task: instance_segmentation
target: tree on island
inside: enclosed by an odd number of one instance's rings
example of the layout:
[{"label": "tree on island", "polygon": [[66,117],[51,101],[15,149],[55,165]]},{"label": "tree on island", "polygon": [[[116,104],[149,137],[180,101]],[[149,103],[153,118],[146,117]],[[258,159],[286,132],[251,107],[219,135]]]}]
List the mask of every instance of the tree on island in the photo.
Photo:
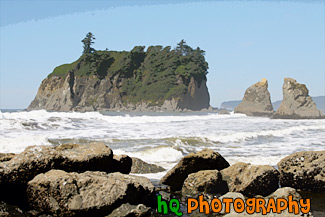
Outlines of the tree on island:
[{"label": "tree on island", "polygon": [[192,49],[191,47],[187,45],[185,40],[183,39],[182,38],[181,42],[178,43],[176,49],[177,53],[178,53],[183,56],[186,56],[191,53]]},{"label": "tree on island", "polygon": [[90,31],[89,33],[87,33],[86,37],[82,40],[84,51],[83,49],[83,54],[89,54],[94,52],[96,50],[90,46],[93,44],[94,44],[95,37],[94,36]]}]

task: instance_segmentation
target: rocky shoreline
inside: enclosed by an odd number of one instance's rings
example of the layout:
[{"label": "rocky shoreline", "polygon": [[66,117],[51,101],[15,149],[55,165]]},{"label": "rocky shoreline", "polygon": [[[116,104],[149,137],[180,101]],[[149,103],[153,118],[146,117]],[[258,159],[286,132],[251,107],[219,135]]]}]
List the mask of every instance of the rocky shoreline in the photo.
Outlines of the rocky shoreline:
[{"label": "rocky shoreline", "polygon": [[[191,153],[184,157],[161,179],[159,184],[155,184],[140,174],[162,172],[164,168],[144,162],[142,160],[124,155],[114,155],[112,150],[103,143],[92,143],[88,145],[66,144],[54,147],[46,146],[30,146],[20,154],[0,154],[0,216],[127,216],[175,216],[174,212],[166,215],[157,213],[157,194],[167,201],[175,197],[180,200],[184,216],[186,216],[186,198],[196,198],[201,194],[208,202],[215,198],[263,198],[267,201],[271,198],[287,198],[291,195],[298,200],[303,196],[317,194],[321,199],[325,199],[325,151],[308,151],[295,153],[282,159],[278,164],[277,169],[266,165],[252,165],[245,163],[236,163],[231,165],[217,152],[207,149],[195,153]],[[294,215],[285,211],[280,214],[271,213],[267,216],[320,216],[324,215],[324,210],[314,210],[312,198],[312,213]],[[190,216],[248,216],[248,214],[237,214],[233,211],[228,214],[222,213],[208,215],[196,212]],[[251,216],[263,216],[260,212]]]}]

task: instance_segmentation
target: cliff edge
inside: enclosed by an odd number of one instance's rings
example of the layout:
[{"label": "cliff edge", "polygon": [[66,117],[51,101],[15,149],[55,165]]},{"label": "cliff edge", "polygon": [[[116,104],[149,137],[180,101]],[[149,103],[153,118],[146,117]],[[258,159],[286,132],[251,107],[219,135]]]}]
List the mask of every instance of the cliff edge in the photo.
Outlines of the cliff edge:
[{"label": "cliff edge", "polygon": [[130,51],[96,51],[93,53],[83,55],[76,61],[70,64],[66,64],[56,67],[52,73],[42,81],[36,96],[29,106],[27,110],[43,109],[51,111],[96,111],[101,110],[118,111],[173,111],[196,110],[206,109],[210,107],[209,103],[210,99],[208,90],[206,84],[206,77],[208,65],[204,57],[204,52],[199,48],[193,49],[188,46],[184,49],[171,49],[171,47],[151,46],[145,51],[143,46],[136,46]]}]

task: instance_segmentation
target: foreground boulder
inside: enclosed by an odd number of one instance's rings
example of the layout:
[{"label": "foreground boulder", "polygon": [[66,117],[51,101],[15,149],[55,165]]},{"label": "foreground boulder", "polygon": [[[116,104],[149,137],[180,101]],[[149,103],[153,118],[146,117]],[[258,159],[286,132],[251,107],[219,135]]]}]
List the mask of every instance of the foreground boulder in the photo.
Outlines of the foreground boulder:
[{"label": "foreground boulder", "polygon": [[16,154],[10,153],[0,153],[0,162],[3,162],[11,160],[14,156],[15,157]]},{"label": "foreground boulder", "polygon": [[[9,161],[1,162],[0,165],[0,199],[8,202],[22,206],[26,205],[26,194],[25,194],[28,181],[32,180],[37,174],[44,173],[52,169],[62,169],[66,171],[70,171],[81,172],[89,170],[92,171],[109,171],[118,167],[113,164],[113,152],[103,143],[92,143],[87,145],[83,145],[67,144],[56,147],[46,146],[31,146],[25,149],[21,154],[17,155]],[[18,195],[21,200],[16,200]],[[129,168],[130,171],[131,164]]]},{"label": "foreground boulder", "polygon": [[283,99],[278,109],[272,118],[296,119],[311,119],[324,118],[320,110],[316,109],[316,105],[312,99],[309,95],[309,92],[305,84],[300,84],[295,80],[291,78],[285,78],[283,86]]},{"label": "foreground boulder", "polygon": [[268,83],[267,81],[264,77],[261,81],[249,87],[246,91],[242,101],[234,110],[235,113],[241,113],[245,114],[249,116],[272,116],[274,112],[272,104],[270,98],[270,94],[268,90]]},{"label": "foreground boulder", "polygon": [[27,193],[28,197],[29,205],[33,208],[40,211],[58,216],[101,216],[110,214],[115,209],[125,203],[151,205],[154,201],[154,187],[150,180],[143,177],[138,177],[119,173],[89,172],[89,171],[80,174],[76,173],[70,173],[60,170],[52,170],[44,174],[40,174],[28,183]]},{"label": "foreground boulder", "polygon": [[169,185],[172,191],[176,191],[181,190],[185,179],[187,178],[189,174],[203,170],[221,170],[229,166],[229,163],[217,152],[207,149],[201,151],[196,153],[191,153],[186,156],[179,161],[177,165],[176,165],[170,170],[167,173],[160,181],[162,184]]},{"label": "foreground boulder", "polygon": [[64,144],[57,147],[55,149],[60,152],[64,159],[63,163],[58,167],[53,167],[53,169],[62,169],[66,171],[76,172],[93,171],[107,171],[113,160],[113,153],[111,149],[107,147],[104,143],[97,142],[95,143],[91,143],[87,145],[71,144]]},{"label": "foreground boulder", "polygon": [[112,163],[113,155],[112,151],[103,143],[91,143],[88,145],[83,145],[67,144],[59,146],[55,148],[50,146],[31,146],[26,148],[21,154],[17,155],[11,160],[0,163],[0,185],[5,183],[16,184],[25,184],[32,179],[38,174],[46,172],[52,169],[63,169],[66,171],[72,171],[79,172],[91,170],[106,171]]},{"label": "foreground boulder", "polygon": [[278,168],[280,172],[280,182],[281,186],[285,186],[292,187],[298,189],[311,191],[316,192],[325,192],[325,151],[305,151],[301,152],[295,153],[282,159],[278,164]]},{"label": "foreground boulder", "polygon": [[279,172],[271,166],[263,165],[252,165],[245,163],[239,162],[221,171],[222,177],[227,183],[230,192],[237,192],[241,193],[246,196],[251,197],[251,196],[260,195],[264,196],[268,195],[273,192],[278,188],[279,178]]},{"label": "foreground boulder", "polygon": [[162,167],[158,166],[154,164],[150,164],[145,162],[138,158],[132,157],[132,164],[131,173],[140,174],[152,173],[156,173],[165,171],[166,170]]},{"label": "foreground boulder", "polygon": [[30,180],[34,178],[37,174],[45,172],[54,168],[58,168],[64,162],[64,158],[60,152],[48,146],[31,146],[26,148],[23,152],[11,160],[0,163],[0,185],[7,183],[16,184],[26,184]]},{"label": "foreground boulder", "polygon": [[182,188],[182,192],[183,196],[186,195],[193,196],[197,195],[201,193],[216,194],[223,194],[227,192],[228,192],[228,187],[226,182],[222,180],[222,178],[221,173],[217,170],[202,170],[200,171],[195,173],[189,174],[187,178],[185,180]]}]

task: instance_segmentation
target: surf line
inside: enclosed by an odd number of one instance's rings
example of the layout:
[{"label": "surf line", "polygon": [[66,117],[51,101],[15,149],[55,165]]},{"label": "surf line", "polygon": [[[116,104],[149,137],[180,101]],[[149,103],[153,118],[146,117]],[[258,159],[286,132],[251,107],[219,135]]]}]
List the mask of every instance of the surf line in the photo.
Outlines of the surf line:
[{"label": "surf line", "polygon": [[[279,214],[286,210],[290,213],[299,214],[301,210],[301,212],[305,214],[310,211],[310,199],[293,200],[293,196],[289,195],[287,199],[285,198],[271,198],[267,199],[263,198],[250,198],[246,199],[238,198],[235,199],[231,198],[224,198],[221,200],[217,198],[212,199],[210,203],[208,201],[204,200],[203,195],[200,195],[198,200],[194,198],[187,198],[187,213],[190,214],[198,209],[198,212],[208,214],[211,212],[216,213],[226,214],[231,212],[231,207],[233,207],[234,212],[239,213],[245,212],[249,214],[257,213],[261,213],[265,215],[269,213],[277,213]],[[158,205],[157,209],[158,213],[164,214],[168,214],[169,210],[178,216],[182,216],[183,214],[180,210],[180,203],[178,199],[172,199],[168,202],[163,200],[161,195],[157,195],[157,201]]]}]

